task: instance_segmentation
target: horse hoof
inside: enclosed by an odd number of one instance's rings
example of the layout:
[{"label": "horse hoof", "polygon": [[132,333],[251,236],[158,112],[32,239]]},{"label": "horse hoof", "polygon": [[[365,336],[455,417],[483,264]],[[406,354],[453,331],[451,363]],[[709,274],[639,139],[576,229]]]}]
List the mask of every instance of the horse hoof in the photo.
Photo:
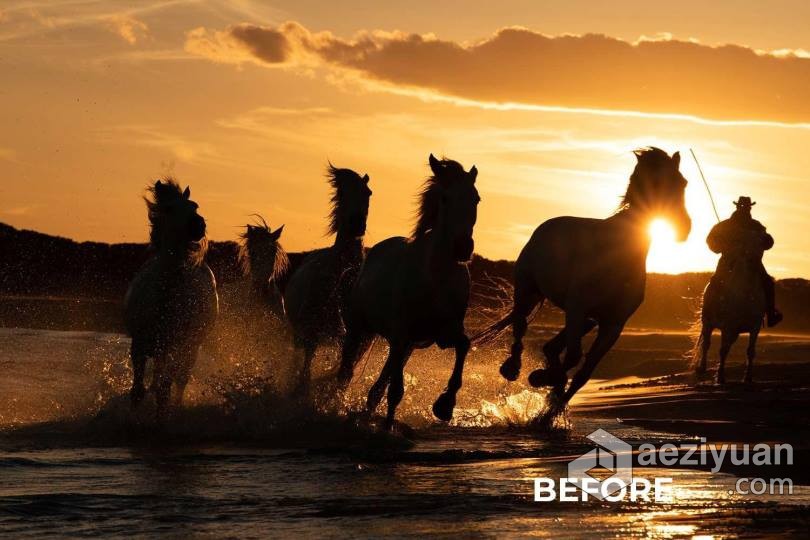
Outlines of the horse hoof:
[{"label": "horse hoof", "polygon": [[530,385],[536,388],[541,387],[565,387],[566,378],[564,372],[556,370],[544,369],[538,369],[529,374],[528,381]]},{"label": "horse hoof", "polygon": [[440,420],[447,422],[451,420],[453,415],[453,410],[455,406],[455,398],[453,395],[446,393],[441,394],[432,407],[433,413]]},{"label": "horse hoof", "polygon": [[520,367],[509,357],[501,366],[499,370],[500,374],[508,381],[513,382],[517,380],[520,372]]},{"label": "horse hoof", "polygon": [[548,431],[553,427],[554,421],[557,415],[557,410],[551,409],[533,421],[532,424],[534,427],[542,431]]}]

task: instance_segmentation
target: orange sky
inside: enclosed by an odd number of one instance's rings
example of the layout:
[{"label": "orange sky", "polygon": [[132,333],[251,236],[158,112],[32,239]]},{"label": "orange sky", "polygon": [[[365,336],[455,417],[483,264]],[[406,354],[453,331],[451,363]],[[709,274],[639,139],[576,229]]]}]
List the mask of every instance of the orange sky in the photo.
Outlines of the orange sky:
[{"label": "orange sky", "polygon": [[[779,277],[810,276],[810,238],[806,233],[810,192],[805,188],[810,163],[810,2],[683,2],[666,6],[634,1],[602,2],[440,2],[197,2],[187,1],[99,2],[95,1],[5,1],[0,9],[0,222],[84,240],[144,241],[147,236],[141,190],[152,177],[171,172],[190,185],[214,239],[233,239],[250,213],[261,212],[272,226],[286,224],[282,240],[290,251],[323,245],[329,191],[322,174],[327,161],[371,175],[372,196],[368,244],[409,231],[414,196],[427,171],[427,154],[444,154],[480,170],[478,185],[483,199],[475,234],[477,251],[492,258],[514,258],[537,223],[559,214],[606,216],[615,208],[635,160],[629,150],[649,143],[687,154],[694,147],[711,182],[722,215],[730,213],[732,200],[745,193],[759,202],[754,211],[777,239],[766,265]],[[703,242],[714,218],[693,162],[684,158],[683,172],[690,181],[686,200],[696,225],[686,245],[655,245],[650,270],[674,271],[710,269],[716,261]]]}]

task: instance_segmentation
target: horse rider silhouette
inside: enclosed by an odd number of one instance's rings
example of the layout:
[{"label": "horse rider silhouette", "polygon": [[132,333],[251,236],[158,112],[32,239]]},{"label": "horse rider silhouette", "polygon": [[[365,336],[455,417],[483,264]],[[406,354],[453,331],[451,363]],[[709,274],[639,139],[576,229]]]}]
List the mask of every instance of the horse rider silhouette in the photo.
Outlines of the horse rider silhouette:
[{"label": "horse rider silhouette", "polygon": [[782,314],[775,306],[775,289],[774,278],[768,274],[762,262],[762,254],[773,247],[774,239],[760,222],[752,218],[751,209],[756,203],[746,196],[740,196],[735,203],[736,208],[730,218],[720,222],[712,228],[707,238],[707,243],[711,251],[722,254],[712,280],[723,280],[730,272],[737,258],[748,256],[751,252],[759,256],[760,276],[766,299],[766,305],[767,323],[770,328],[776,325],[784,318]]}]

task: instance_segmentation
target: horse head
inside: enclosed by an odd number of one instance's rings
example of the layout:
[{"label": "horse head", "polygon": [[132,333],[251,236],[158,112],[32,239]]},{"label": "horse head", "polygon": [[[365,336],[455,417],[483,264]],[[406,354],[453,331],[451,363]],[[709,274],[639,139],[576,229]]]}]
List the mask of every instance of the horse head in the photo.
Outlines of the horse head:
[{"label": "horse head", "polygon": [[239,257],[244,275],[249,275],[255,284],[265,284],[270,280],[286,270],[288,263],[288,258],[279,242],[284,227],[283,225],[274,231],[270,227],[262,217],[257,215],[257,224],[247,224],[244,231],[240,236],[240,244]]},{"label": "horse head", "polygon": [[622,206],[637,210],[650,218],[663,217],[673,224],[679,241],[685,241],[691,230],[691,219],[685,207],[685,190],[688,183],[679,170],[680,155],[677,151],[671,156],[659,148],[649,147],[634,151],[637,163],[631,176],[629,186],[622,202]]},{"label": "horse head", "polygon": [[366,229],[370,197],[373,193],[368,186],[369,180],[368,173],[361,177],[358,173],[350,169],[335,168],[330,162],[327,173],[330,183],[334,191],[331,201],[332,206],[329,218],[330,223],[329,228],[330,233],[349,238],[358,238],[364,236]]},{"label": "horse head", "polygon": [[206,221],[198,212],[198,204],[190,199],[190,188],[181,189],[178,183],[173,178],[165,178],[156,182],[148,190],[150,197],[145,198],[147,206],[151,228],[150,241],[158,250],[168,250],[174,252],[187,251],[194,245],[203,246],[206,233]]},{"label": "horse head", "polygon": [[433,176],[429,178],[422,192],[419,219],[413,236],[418,236],[430,230],[439,231],[450,243],[454,260],[461,261],[469,261],[474,250],[473,229],[477,219],[477,207],[481,199],[475,186],[478,171],[475,165],[467,172],[460,163],[447,159],[438,160],[432,153],[429,157],[429,163]]}]

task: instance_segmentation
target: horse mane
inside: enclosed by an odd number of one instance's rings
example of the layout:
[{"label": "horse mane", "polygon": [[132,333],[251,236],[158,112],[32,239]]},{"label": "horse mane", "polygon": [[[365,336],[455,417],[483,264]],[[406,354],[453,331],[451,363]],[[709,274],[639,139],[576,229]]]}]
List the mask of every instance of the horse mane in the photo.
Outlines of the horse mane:
[{"label": "horse mane", "polygon": [[[162,241],[162,229],[164,223],[161,217],[164,208],[168,205],[183,198],[183,190],[174,177],[166,176],[159,179],[159,184],[154,184],[147,187],[147,195],[143,197],[147,207],[150,226],[150,244],[154,249],[159,251],[163,248]],[[187,243],[185,254],[193,265],[200,265],[203,261],[208,248],[208,241],[206,237],[199,241]]]},{"label": "horse mane", "polygon": [[[253,225],[246,225],[244,232],[240,233],[239,238],[238,260],[240,268],[244,276],[249,275],[251,270],[250,255],[251,248],[249,240],[249,236],[248,227],[253,227],[262,231],[262,234],[270,235],[272,232],[270,227],[262,216],[258,214],[253,215],[258,219]],[[274,241],[275,251],[274,265],[270,279],[274,280],[285,275],[289,268],[289,258],[286,252],[278,241]]]},{"label": "horse mane", "polygon": [[328,216],[329,225],[328,226],[327,234],[337,234],[339,227],[341,198],[339,192],[339,188],[342,181],[350,177],[359,179],[360,177],[355,171],[351,169],[335,167],[330,161],[327,168],[327,178],[330,185],[333,189],[332,195],[330,199],[330,212]]},{"label": "horse mane", "polygon": [[[425,181],[418,196],[419,205],[416,214],[416,222],[411,237],[414,239],[422,236],[435,227],[438,219],[441,200],[441,196],[442,186],[440,180],[434,174]],[[443,157],[440,162],[444,169],[455,169],[460,173],[464,172],[462,165],[455,161]]]},{"label": "horse mane", "polygon": [[656,168],[668,162],[672,158],[663,150],[653,146],[648,146],[632,151],[637,158],[637,163],[631,176],[625,193],[622,198],[618,207],[616,213],[620,212],[629,208],[642,186],[639,186],[639,170],[642,168]]}]

